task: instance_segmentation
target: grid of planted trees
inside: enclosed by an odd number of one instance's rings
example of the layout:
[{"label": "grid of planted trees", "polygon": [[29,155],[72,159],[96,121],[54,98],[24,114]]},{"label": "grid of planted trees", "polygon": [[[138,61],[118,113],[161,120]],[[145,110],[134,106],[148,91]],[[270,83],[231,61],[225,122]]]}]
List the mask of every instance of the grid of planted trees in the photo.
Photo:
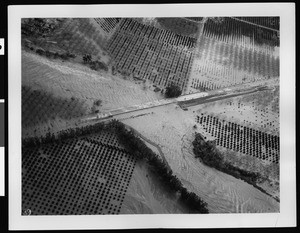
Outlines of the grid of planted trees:
[{"label": "grid of planted trees", "polygon": [[216,138],[216,145],[224,147],[242,153],[247,154],[260,159],[265,160],[278,164],[279,162],[279,156],[280,146],[279,137],[275,135],[268,134],[261,131],[231,122],[219,119],[213,116],[201,113],[201,115],[196,117],[196,122],[202,125],[204,130]]},{"label": "grid of planted trees", "polygon": [[94,19],[106,33],[111,33],[116,27],[121,20],[121,18],[96,18]]},{"label": "grid of planted trees", "polygon": [[115,61],[116,67],[119,71],[125,71],[136,75],[145,80],[150,80],[162,87],[166,87],[172,82],[178,84],[182,90],[185,86],[188,79],[193,58],[193,51],[188,50],[195,48],[196,40],[186,36],[178,35],[173,32],[142,24],[133,19],[125,19],[121,21],[119,30],[116,31],[108,43],[108,49]]},{"label": "grid of planted trees", "polygon": [[126,192],[130,182],[136,161],[135,158],[117,145],[115,137],[108,132],[102,132],[96,135],[80,138],[71,139],[61,142],[46,144],[32,148],[23,148],[22,155],[22,209],[24,212],[30,210],[32,215],[79,215],[102,214],[119,214]]}]

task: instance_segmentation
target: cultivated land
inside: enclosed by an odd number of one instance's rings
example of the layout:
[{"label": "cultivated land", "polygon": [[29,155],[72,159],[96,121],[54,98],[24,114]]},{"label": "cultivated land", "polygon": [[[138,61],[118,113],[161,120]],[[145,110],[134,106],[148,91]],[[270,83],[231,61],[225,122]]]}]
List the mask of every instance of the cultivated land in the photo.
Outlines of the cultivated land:
[{"label": "cultivated land", "polygon": [[[44,19],[34,20],[23,19],[22,25],[22,212],[34,215],[187,213],[193,212],[191,191],[206,203],[209,213],[264,213],[279,212],[280,189],[279,170],[280,160],[279,99],[279,17],[242,17],[212,18],[192,17],[188,18],[146,18]],[[149,158],[137,159],[137,155],[147,153],[136,149],[134,144],[121,142],[117,131],[95,126],[98,122],[109,123],[113,118],[131,128],[134,135],[156,154],[165,168],[163,173],[152,166]],[[234,176],[225,170],[221,171],[206,165],[201,159],[195,157],[193,142],[198,132],[212,146],[214,153],[219,153],[225,162],[240,170]],[[177,85],[183,97],[166,99],[167,88],[172,83]],[[168,188],[168,178],[171,173],[181,185],[177,191]],[[242,176],[242,171],[259,174],[259,179],[252,183]],[[94,127],[98,130],[84,130],[80,127]]]}]

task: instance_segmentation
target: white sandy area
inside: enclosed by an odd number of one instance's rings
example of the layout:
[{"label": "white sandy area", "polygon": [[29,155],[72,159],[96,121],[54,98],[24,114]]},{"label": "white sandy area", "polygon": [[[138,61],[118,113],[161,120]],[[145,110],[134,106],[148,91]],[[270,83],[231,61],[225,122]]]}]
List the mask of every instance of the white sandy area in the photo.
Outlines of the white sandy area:
[{"label": "white sandy area", "polygon": [[245,182],[206,166],[202,164],[199,160],[194,157],[191,144],[195,130],[192,128],[195,124],[192,113],[188,111],[184,111],[175,105],[169,105],[152,109],[142,111],[144,112],[154,112],[154,114],[150,114],[134,118],[129,117],[135,114],[141,114],[142,112],[136,113],[129,113],[116,117],[124,123],[129,125],[141,133],[147,138],[159,145],[174,173],[190,191],[194,191],[208,203],[208,208],[211,213],[244,213],[249,212],[253,213],[264,212],[279,212],[279,204],[273,199]]}]

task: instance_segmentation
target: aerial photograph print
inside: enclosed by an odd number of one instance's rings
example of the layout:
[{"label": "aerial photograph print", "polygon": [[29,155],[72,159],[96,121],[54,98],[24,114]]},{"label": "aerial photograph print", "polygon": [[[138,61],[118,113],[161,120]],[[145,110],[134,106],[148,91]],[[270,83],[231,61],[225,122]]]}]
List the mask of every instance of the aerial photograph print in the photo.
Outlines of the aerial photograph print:
[{"label": "aerial photograph print", "polygon": [[165,17],[39,18],[21,18],[21,117],[22,121],[21,196],[21,215],[131,215],[154,214],[211,214],[234,213],[280,213],[280,129],[279,120],[280,16],[261,16],[241,17]]}]

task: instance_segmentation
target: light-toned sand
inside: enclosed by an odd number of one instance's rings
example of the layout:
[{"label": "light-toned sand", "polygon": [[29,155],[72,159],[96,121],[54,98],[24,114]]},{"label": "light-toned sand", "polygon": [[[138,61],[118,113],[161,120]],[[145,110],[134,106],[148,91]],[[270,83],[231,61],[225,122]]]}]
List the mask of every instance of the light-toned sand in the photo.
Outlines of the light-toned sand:
[{"label": "light-toned sand", "polygon": [[128,188],[126,194],[120,213],[121,214],[174,214],[187,213],[185,208],[180,205],[176,200],[175,196],[165,191],[163,186],[159,182],[153,173],[149,171],[148,167],[146,163],[142,161],[137,163]]},{"label": "light-toned sand", "polygon": [[198,159],[194,158],[191,144],[195,130],[193,127],[195,124],[192,113],[188,111],[183,111],[175,105],[171,105],[148,110],[144,110],[144,112],[152,112],[155,114],[148,114],[140,117],[130,118],[133,113],[127,115],[123,115],[119,117],[122,122],[129,125],[160,146],[168,162],[175,174],[190,191],[193,191],[203,198],[208,204],[209,211],[212,213],[217,213],[274,212],[279,212],[279,204],[275,200],[243,181],[201,164]]}]

